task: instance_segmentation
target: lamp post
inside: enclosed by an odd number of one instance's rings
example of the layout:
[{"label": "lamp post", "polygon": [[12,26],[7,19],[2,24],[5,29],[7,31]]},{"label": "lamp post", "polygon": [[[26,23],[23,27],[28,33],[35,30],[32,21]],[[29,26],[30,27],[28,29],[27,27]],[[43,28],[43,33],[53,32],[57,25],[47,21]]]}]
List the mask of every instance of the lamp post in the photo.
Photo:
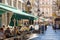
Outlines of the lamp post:
[{"label": "lamp post", "polygon": [[38,14],[37,16],[40,17],[40,10],[39,9],[37,10]]},{"label": "lamp post", "polygon": [[[31,4],[29,0],[27,1],[27,5],[28,13],[30,13],[30,10]],[[29,17],[29,24],[31,24],[31,19]]]},{"label": "lamp post", "polygon": [[38,10],[37,8],[38,15],[37,13],[38,18],[38,22],[39,22],[40,12],[40,11],[39,7],[40,9],[39,4],[39,0],[38,1]]},{"label": "lamp post", "polygon": [[29,14],[30,10],[31,4],[29,0],[27,2],[28,12]]},{"label": "lamp post", "polygon": [[38,8],[38,16],[37,14],[38,18],[38,23],[39,23],[40,11]]}]

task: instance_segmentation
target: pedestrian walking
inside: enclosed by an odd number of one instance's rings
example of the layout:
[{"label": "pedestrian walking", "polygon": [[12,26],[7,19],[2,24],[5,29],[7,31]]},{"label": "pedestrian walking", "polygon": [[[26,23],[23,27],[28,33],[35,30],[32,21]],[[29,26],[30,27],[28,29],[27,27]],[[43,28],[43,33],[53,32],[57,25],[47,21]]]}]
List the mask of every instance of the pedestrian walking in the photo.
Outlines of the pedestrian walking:
[{"label": "pedestrian walking", "polygon": [[47,29],[47,23],[45,26],[45,32]]},{"label": "pedestrian walking", "polygon": [[41,25],[39,23],[39,34],[41,31]]},{"label": "pedestrian walking", "polygon": [[56,26],[57,30],[59,27],[59,25],[57,23]]},{"label": "pedestrian walking", "polygon": [[55,33],[56,31],[56,25],[55,23],[54,27]]},{"label": "pedestrian walking", "polygon": [[41,28],[42,34],[44,34],[44,32],[45,28],[43,24],[42,23]]}]

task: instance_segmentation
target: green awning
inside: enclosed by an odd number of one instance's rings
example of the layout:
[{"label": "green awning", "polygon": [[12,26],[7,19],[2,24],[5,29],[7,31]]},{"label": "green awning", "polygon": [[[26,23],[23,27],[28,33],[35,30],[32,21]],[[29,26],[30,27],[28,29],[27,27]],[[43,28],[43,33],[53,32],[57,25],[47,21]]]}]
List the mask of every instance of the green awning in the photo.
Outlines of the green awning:
[{"label": "green awning", "polygon": [[6,12],[2,10],[0,10],[0,11],[0,15],[4,13]]},{"label": "green awning", "polygon": [[[26,19],[33,20],[35,19],[32,17],[29,18],[29,17],[24,16],[16,14],[13,14],[11,18],[10,24],[8,25],[13,26],[14,26],[14,20],[13,22],[14,18],[16,20]],[[17,27],[17,23],[16,21],[16,25]]]},{"label": "green awning", "polygon": [[[12,19],[9,25],[11,26],[14,26],[14,21]],[[17,19],[15,25],[16,26],[18,26]]]},{"label": "green awning", "polygon": [[[30,14],[28,14],[20,10],[10,6],[0,3],[0,14],[2,14],[2,13],[10,11],[14,13],[11,19],[11,21],[9,25],[12,26],[14,26],[14,22],[13,21],[15,17],[16,20],[25,19],[34,20],[35,16],[34,16]],[[17,21],[16,24],[17,26]]]},{"label": "green awning", "polygon": [[34,17],[30,17],[17,14],[13,14],[12,17],[12,19],[20,20],[21,19],[30,19]]},{"label": "green awning", "polygon": [[10,6],[0,3],[0,8],[4,9],[8,11],[10,11],[17,14],[24,15],[22,16],[34,17],[33,15],[25,13],[20,10]]}]

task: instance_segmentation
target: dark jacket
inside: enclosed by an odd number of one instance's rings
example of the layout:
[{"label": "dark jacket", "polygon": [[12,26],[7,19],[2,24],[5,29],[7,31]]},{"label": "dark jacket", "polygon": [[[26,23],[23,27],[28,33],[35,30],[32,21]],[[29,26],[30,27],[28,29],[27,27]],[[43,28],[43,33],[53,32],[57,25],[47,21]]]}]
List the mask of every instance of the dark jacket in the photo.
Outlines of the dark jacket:
[{"label": "dark jacket", "polygon": [[42,31],[44,31],[44,25],[42,25],[41,28]]}]

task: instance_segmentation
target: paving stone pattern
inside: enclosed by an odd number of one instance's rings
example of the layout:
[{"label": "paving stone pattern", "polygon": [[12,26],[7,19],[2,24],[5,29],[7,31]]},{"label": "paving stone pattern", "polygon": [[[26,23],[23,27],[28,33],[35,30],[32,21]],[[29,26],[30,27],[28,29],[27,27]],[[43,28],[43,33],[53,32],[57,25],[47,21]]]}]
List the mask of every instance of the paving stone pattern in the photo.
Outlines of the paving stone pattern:
[{"label": "paving stone pattern", "polygon": [[52,26],[48,26],[47,31],[43,34],[38,34],[38,37],[31,39],[32,40],[60,40],[60,30],[56,30],[56,33],[55,30],[52,29]]}]

